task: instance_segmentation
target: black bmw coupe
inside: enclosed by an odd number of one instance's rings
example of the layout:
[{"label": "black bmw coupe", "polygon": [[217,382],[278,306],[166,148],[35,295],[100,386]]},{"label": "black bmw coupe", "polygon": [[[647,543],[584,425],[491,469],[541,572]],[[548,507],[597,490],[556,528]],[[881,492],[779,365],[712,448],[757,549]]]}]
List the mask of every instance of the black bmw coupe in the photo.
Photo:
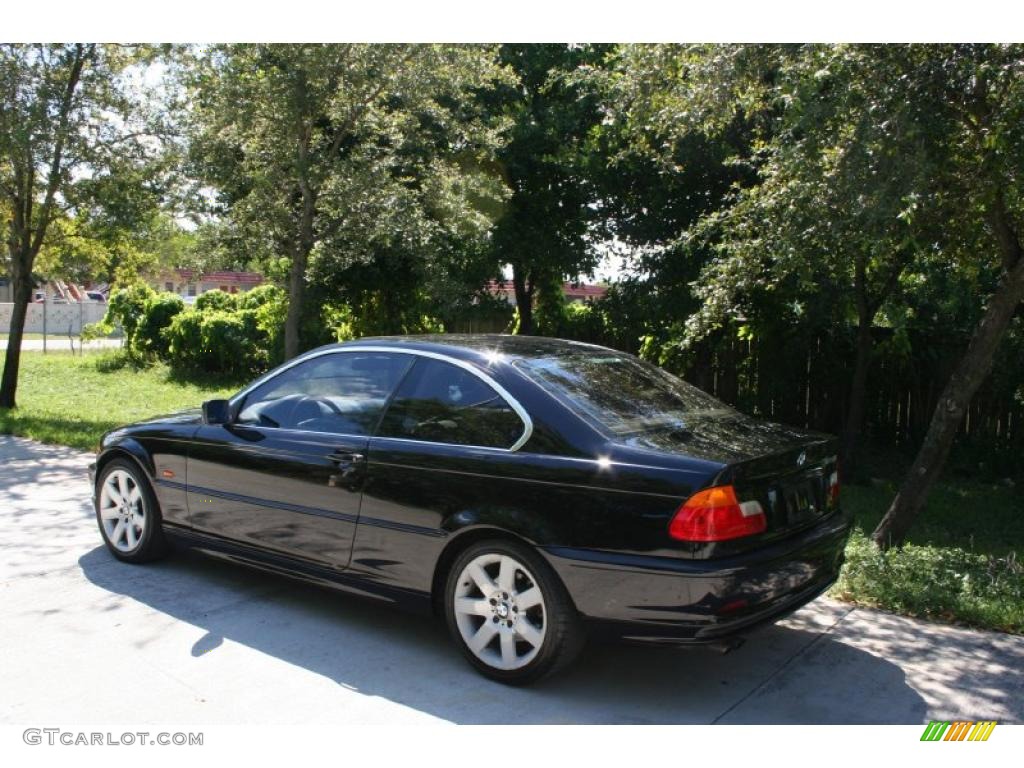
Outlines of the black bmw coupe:
[{"label": "black bmw coupe", "polygon": [[717,643],[727,647],[757,625],[776,620],[816,597],[836,579],[851,522],[839,507],[835,439],[747,417],[679,379],[626,353],[580,343],[526,336],[446,336],[368,338],[313,350],[273,370],[228,400],[210,400],[199,409],[116,429],[105,435],[93,470],[96,514],[102,537],[115,558],[137,564],[164,556],[173,540],[216,556],[444,616],[452,636],[470,663],[487,676],[513,685],[532,681],[571,662],[589,634],[657,644]]}]

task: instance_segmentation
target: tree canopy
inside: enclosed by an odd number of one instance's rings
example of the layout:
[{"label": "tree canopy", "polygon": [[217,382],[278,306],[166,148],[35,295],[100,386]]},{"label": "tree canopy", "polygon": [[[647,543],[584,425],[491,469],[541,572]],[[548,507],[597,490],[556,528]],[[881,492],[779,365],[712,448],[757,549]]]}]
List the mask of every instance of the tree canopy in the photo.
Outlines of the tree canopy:
[{"label": "tree canopy", "polygon": [[[45,246],[66,247],[70,236],[84,236],[84,222],[121,211],[153,210],[153,187],[159,184],[159,175],[132,176],[135,170],[153,160],[157,150],[147,139],[159,133],[159,123],[154,123],[131,84],[131,70],[151,59],[157,52],[149,47],[88,44],[0,45],[0,195],[6,215],[4,266],[13,286],[15,309],[0,388],[0,407],[14,407],[25,311],[31,296],[36,258]],[[63,225],[54,229],[55,220]]]},{"label": "tree canopy", "polygon": [[285,335],[286,356],[297,354],[309,271],[315,271],[320,285],[334,285],[340,273],[379,261],[394,265],[416,263],[413,273],[424,274],[431,259],[453,237],[471,239],[488,230],[488,210],[504,197],[504,190],[490,163],[504,123],[479,109],[475,94],[507,76],[487,47],[443,45],[350,45],[231,45],[214,47],[195,58],[185,75],[194,107],[190,118],[195,176],[214,190],[216,206],[257,259],[287,259],[289,306]]},{"label": "tree canopy", "polygon": [[[1,267],[14,287],[16,308],[0,391],[0,407],[14,406],[21,332],[34,281],[41,276],[113,280],[122,288],[160,267],[259,269],[274,286],[206,323],[171,298],[123,292],[163,313],[144,335],[151,350],[186,353],[196,338],[239,338],[258,329],[246,364],[255,367],[331,339],[370,334],[476,329],[480,317],[491,329],[567,336],[638,352],[755,415],[841,433],[844,478],[863,480],[879,447],[907,457],[907,477],[874,539],[883,546],[899,543],[957,444],[979,464],[1017,471],[1024,442],[1024,258],[1024,45],[296,45],[130,46],[66,44],[0,46],[0,204],[7,246]],[[619,269],[605,299],[566,308],[561,282],[589,275],[611,257]],[[518,318],[484,286],[509,274]]]}]

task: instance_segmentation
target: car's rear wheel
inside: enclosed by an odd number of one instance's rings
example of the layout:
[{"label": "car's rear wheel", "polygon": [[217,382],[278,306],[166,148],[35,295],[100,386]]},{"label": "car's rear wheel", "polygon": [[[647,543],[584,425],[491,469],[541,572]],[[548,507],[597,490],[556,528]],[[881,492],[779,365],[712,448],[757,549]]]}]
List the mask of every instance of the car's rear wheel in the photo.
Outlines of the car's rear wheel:
[{"label": "car's rear wheel", "polygon": [[584,635],[580,620],[564,587],[549,566],[531,548],[512,541],[495,540],[475,543],[459,556],[449,573],[445,595],[446,615],[450,631],[469,661],[486,676],[504,683],[517,685],[532,682],[565,666],[575,658],[583,644]]},{"label": "car's rear wheel", "polygon": [[140,563],[154,560],[166,555],[167,545],[163,532],[160,511],[150,484],[138,467],[128,460],[116,459],[105,466],[97,482],[96,491],[96,512],[98,524],[105,543],[115,557],[126,562]]}]

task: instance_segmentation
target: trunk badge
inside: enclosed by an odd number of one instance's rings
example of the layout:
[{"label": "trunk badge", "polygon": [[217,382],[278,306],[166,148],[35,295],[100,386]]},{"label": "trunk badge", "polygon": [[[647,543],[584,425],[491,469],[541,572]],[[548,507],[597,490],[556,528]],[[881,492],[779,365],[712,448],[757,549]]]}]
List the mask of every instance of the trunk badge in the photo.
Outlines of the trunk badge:
[{"label": "trunk badge", "polygon": [[797,458],[796,462],[797,466],[802,466],[805,464],[807,457],[806,451],[802,451]]}]

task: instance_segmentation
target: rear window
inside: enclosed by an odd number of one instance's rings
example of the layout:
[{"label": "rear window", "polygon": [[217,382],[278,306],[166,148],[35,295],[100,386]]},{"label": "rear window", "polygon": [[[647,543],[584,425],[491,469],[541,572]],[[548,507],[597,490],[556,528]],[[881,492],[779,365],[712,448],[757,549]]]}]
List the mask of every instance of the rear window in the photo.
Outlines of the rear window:
[{"label": "rear window", "polygon": [[686,429],[688,420],[703,416],[735,413],[732,409],[708,394],[657,367],[629,355],[582,351],[553,356],[519,359],[515,364],[524,373],[590,421],[617,436],[628,436],[661,429]]}]

